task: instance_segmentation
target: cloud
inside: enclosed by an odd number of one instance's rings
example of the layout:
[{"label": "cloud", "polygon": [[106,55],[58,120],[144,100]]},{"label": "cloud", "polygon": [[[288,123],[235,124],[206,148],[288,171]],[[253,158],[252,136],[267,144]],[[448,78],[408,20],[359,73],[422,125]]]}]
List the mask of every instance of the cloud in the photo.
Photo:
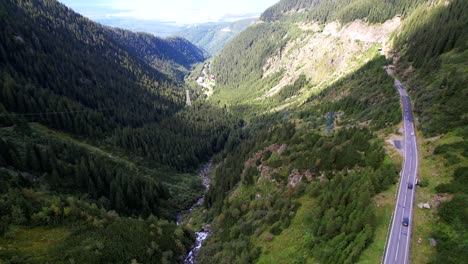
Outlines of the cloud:
[{"label": "cloud", "polygon": [[65,4],[86,16],[92,19],[97,19],[128,18],[145,20],[166,21],[176,21],[177,24],[188,24],[225,21],[232,21],[244,18],[258,17],[262,11],[278,1],[278,0],[210,0],[130,0],[60,0]]}]

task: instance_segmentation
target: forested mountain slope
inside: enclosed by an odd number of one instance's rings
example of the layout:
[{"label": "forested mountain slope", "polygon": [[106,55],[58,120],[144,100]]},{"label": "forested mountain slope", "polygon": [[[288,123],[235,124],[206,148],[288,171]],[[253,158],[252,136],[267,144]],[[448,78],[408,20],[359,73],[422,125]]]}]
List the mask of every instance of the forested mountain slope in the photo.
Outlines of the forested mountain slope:
[{"label": "forested mountain slope", "polygon": [[174,220],[178,211],[185,209],[204,191],[201,182],[192,172],[223,147],[235,118],[224,110],[197,102],[190,108],[185,106],[185,86],[182,76],[190,69],[191,64],[204,61],[206,53],[185,40],[178,38],[162,39],[147,35],[102,26],[83,17],[54,0],[0,1],[0,137],[0,262],[13,263],[130,263],[132,259],[146,263],[157,262],[180,262],[193,243],[193,232],[183,226],[177,227]]},{"label": "forested mountain slope", "polygon": [[[394,184],[398,178],[400,163],[398,155],[384,140],[397,137],[401,115],[398,95],[392,79],[383,69],[384,65],[395,64],[396,70],[394,77],[402,80],[415,106],[419,141],[421,168],[419,176],[421,184],[416,190],[417,203],[431,203],[431,210],[415,209],[414,230],[411,257],[413,263],[459,263],[466,259],[466,227],[463,223],[467,201],[467,186],[463,179],[467,164],[467,107],[462,101],[467,95],[467,1],[286,1],[269,8],[262,16],[263,23],[253,25],[233,39],[214,60],[211,67],[217,78],[211,100],[227,107],[232,112],[242,115],[248,122],[245,128],[230,135],[226,149],[215,159],[219,164],[213,174],[213,183],[205,200],[205,206],[210,209],[205,219],[211,221],[212,234],[200,251],[200,263],[341,263],[377,263],[381,261],[389,222],[394,206]],[[436,247],[429,245],[433,238],[438,242]]]},{"label": "forested mountain slope", "polygon": [[[208,54],[185,39],[180,37],[174,37],[162,39],[149,34],[141,33],[135,33],[127,30],[117,29],[115,28],[110,30],[110,34],[116,41],[124,46],[137,57],[143,60],[157,70],[163,69],[166,72],[171,73],[178,70],[179,75],[175,77],[182,79],[184,74],[186,74],[191,65],[205,60],[207,58]],[[176,69],[180,66],[182,69]]]},{"label": "forested mountain slope", "polygon": [[[63,109],[65,102],[59,106],[43,101],[57,95],[61,100],[68,99],[68,108],[79,107],[94,109],[106,109],[100,113],[94,113],[97,127],[115,123],[140,125],[144,122],[157,120],[158,116],[180,109],[183,92],[178,81],[153,68],[139,57],[133,56],[133,50],[127,49],[128,43],[122,43],[125,38],[117,39],[111,34],[112,31],[70,11],[64,6],[52,1],[42,1],[22,2],[18,5],[11,1],[2,2],[2,36],[1,47],[2,79],[6,87],[4,93],[3,102],[7,109],[19,112],[43,112]],[[14,77],[14,82],[24,87],[28,83],[33,83],[52,95],[34,95],[23,92],[24,97],[33,97],[36,102],[32,105],[11,105],[16,100],[10,100],[13,93],[29,89],[26,87],[21,89],[10,87],[14,85],[10,77]],[[176,58],[183,56],[179,53],[171,54],[174,45],[161,41],[166,44],[160,48],[164,51],[157,53],[153,49],[149,54],[167,64],[171,61],[178,62]],[[191,62],[201,61],[204,57],[198,57]],[[131,109],[136,104],[141,106],[137,109]],[[129,32],[129,38],[137,35]],[[35,107],[35,109],[23,109],[26,107]],[[191,61],[185,61],[182,65],[186,65]],[[80,106],[70,106],[75,102]],[[39,89],[28,93],[37,93]],[[44,103],[38,103],[40,98]],[[117,110],[121,114],[114,114]]]},{"label": "forested mountain slope", "polygon": [[[38,121],[51,127],[67,131],[77,135],[86,136],[98,139],[114,137],[116,142],[124,143],[114,133],[124,128],[138,128],[167,118],[178,119],[183,115],[174,115],[185,106],[185,92],[180,79],[163,73],[157,69],[165,68],[175,72],[193,63],[203,60],[203,52],[185,40],[179,39],[162,40],[149,36],[103,27],[69,10],[64,6],[54,1],[8,1],[2,3],[2,40],[1,44],[2,84],[2,103],[5,110],[21,114],[32,113],[65,112],[64,114],[34,114],[29,120]],[[159,135],[166,130],[173,130],[169,127],[161,127],[161,129],[152,131],[155,141],[165,141],[167,134]],[[195,129],[187,121],[178,123],[188,128],[177,129],[177,133],[189,133]],[[149,148],[155,149],[156,145],[137,146],[141,153]],[[159,152],[165,152],[165,157],[177,147],[167,151],[159,145]],[[190,150],[185,156],[194,159]]]},{"label": "forested mountain slope", "polygon": [[[351,73],[376,56],[378,48],[383,48],[389,45],[391,33],[402,24],[398,17],[378,25],[371,25],[358,20],[346,25],[339,22],[332,22],[323,25],[307,21],[293,23],[286,21],[279,23],[261,23],[250,27],[226,46],[221,54],[214,59],[213,70],[217,77],[217,85],[219,89],[215,89],[218,98],[233,105],[254,105],[263,111],[301,105],[314,93],[323,89],[347,74]],[[301,77],[306,79],[301,83]]]}]

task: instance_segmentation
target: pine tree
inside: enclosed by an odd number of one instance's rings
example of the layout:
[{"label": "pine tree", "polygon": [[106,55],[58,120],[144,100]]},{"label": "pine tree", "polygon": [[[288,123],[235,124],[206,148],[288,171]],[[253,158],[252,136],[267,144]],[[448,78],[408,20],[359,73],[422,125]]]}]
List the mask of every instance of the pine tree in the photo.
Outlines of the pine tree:
[{"label": "pine tree", "polygon": [[61,179],[56,168],[53,168],[52,173],[48,173],[47,176],[48,176],[47,180],[51,188],[51,190],[53,190],[57,191],[58,187],[59,189]]},{"label": "pine tree", "polygon": [[27,168],[31,171],[38,172],[40,172],[41,168],[40,161],[36,153],[34,145],[30,144],[28,144],[26,148],[25,167]]}]

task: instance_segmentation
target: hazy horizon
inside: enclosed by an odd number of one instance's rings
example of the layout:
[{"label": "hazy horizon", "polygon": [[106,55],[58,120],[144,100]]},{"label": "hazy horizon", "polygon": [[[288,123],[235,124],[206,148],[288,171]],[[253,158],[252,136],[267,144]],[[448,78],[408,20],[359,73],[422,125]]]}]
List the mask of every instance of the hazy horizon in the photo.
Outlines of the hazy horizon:
[{"label": "hazy horizon", "polygon": [[262,12],[271,5],[275,4],[279,0],[259,0],[255,1],[243,0],[236,1],[202,0],[195,1],[187,0],[159,1],[143,0],[126,1],[120,0],[102,0],[98,1],[86,0],[61,0],[61,2],[71,8],[75,11],[93,20],[98,21],[106,25],[108,20],[113,27],[116,21],[140,21],[150,23],[155,23],[179,26],[212,22],[230,22],[248,18],[252,18],[259,17]]}]

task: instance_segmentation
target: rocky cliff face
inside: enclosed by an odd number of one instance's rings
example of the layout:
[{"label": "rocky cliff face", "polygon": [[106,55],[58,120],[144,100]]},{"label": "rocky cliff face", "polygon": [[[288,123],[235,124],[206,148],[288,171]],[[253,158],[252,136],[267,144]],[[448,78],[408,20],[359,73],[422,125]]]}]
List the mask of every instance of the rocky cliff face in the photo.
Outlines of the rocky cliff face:
[{"label": "rocky cliff face", "polygon": [[[263,68],[263,79],[278,73],[284,72],[283,76],[277,84],[261,95],[260,99],[271,97],[280,92],[282,88],[296,81],[302,73],[316,86],[313,90],[320,88],[323,84],[331,82],[355,70],[369,60],[370,55],[380,49],[387,53],[391,46],[390,41],[391,34],[397,30],[401,24],[400,17],[396,17],[381,24],[371,25],[360,20],[345,24],[336,21],[322,25],[315,23],[298,23],[294,24],[300,31],[299,36],[291,40],[274,55],[268,58]],[[301,92],[309,94],[311,90]]]}]

